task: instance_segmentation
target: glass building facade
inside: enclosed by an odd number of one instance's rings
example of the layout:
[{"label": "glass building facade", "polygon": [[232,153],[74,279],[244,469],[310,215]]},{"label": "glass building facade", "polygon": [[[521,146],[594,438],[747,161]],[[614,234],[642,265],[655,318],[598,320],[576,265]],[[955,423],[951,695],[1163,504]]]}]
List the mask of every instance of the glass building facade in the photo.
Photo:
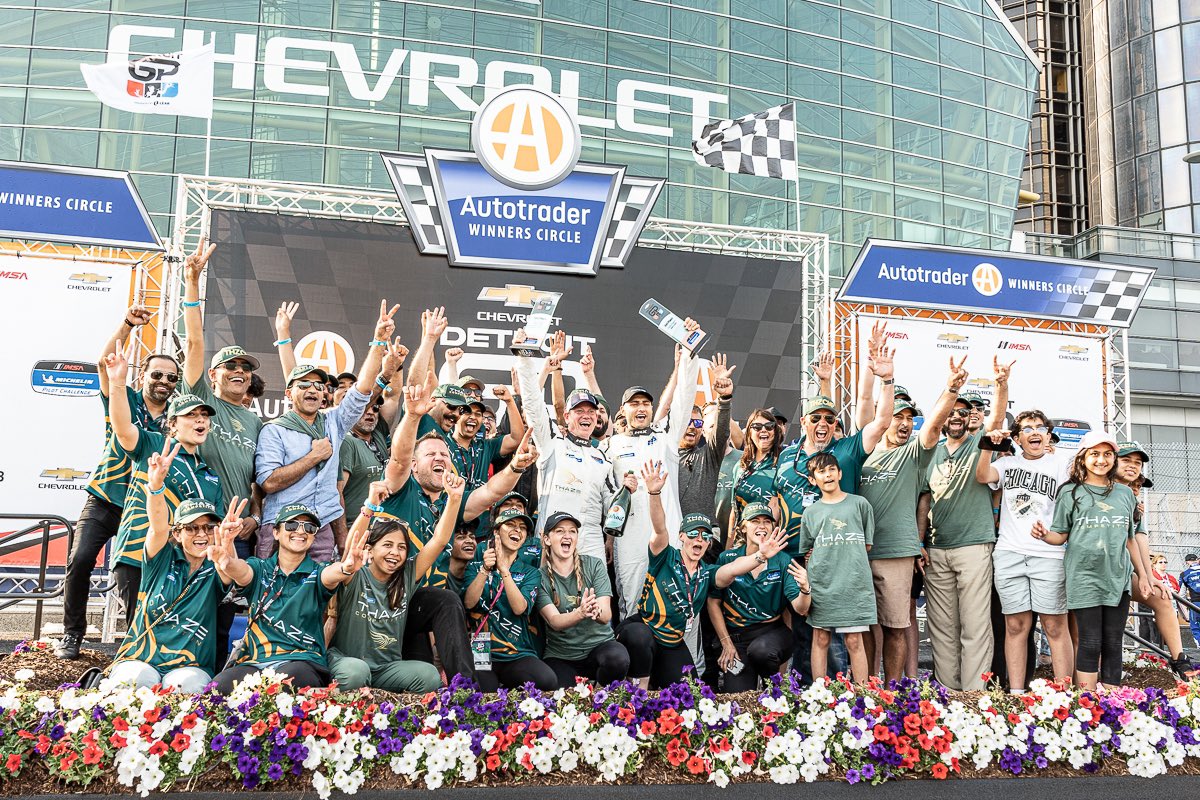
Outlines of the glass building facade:
[{"label": "glass building facade", "polygon": [[[26,0],[0,4],[0,159],[130,170],[161,231],[167,232],[175,174],[202,174],[210,142],[210,175],[381,189],[390,188],[378,151],[418,152],[424,146],[467,149],[473,106],[484,98],[485,87],[545,79],[559,95],[577,97],[584,137],[583,160],[627,164],[632,173],[669,179],[654,214],[675,219],[827,233],[833,242],[831,267],[839,275],[868,236],[999,249],[1008,246],[1040,66],[993,0],[684,0],[669,3],[638,0],[441,0],[418,3],[375,0]],[[218,54],[215,113],[209,138],[205,120],[131,114],[103,106],[85,89],[78,65],[194,47],[211,39]],[[725,173],[697,165],[690,153],[691,137],[708,117],[738,116],[791,100],[797,101],[799,184]]]}]

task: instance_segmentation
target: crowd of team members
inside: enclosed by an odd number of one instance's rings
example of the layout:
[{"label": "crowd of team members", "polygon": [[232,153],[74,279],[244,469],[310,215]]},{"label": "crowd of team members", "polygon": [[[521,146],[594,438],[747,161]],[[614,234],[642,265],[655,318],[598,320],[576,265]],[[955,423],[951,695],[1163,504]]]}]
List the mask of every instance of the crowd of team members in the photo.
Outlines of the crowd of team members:
[{"label": "crowd of team members", "polygon": [[[140,391],[127,387],[126,340],[150,315],[135,304],[103,350],[101,380],[109,437],[81,518],[66,578],[63,658],[77,658],[85,629],[90,572],[112,537],[112,565],[129,627],[110,674],[116,679],[195,692],[214,679],[220,690],[267,666],[303,685],[423,692],[460,673],[488,688],[534,683],[546,691],[585,678],[604,683],[628,677],[658,688],[678,680],[689,666],[722,691],[746,691],[788,665],[812,679],[843,670],[859,682],[880,669],[888,680],[916,673],[915,600],[924,587],[936,678],[951,689],[981,689],[984,672],[999,671],[1012,691],[1024,690],[1035,614],[1050,644],[1054,673],[1090,686],[1121,680],[1121,638],[1131,598],[1154,609],[1176,670],[1187,668],[1169,593],[1151,574],[1139,495],[1147,456],[1141,447],[1092,431],[1074,454],[1054,449],[1053,422],[1040,411],[1022,411],[1007,425],[1009,364],[993,363],[996,392],[989,415],[980,397],[960,394],[969,374],[951,358],[940,396],[924,417],[895,378],[884,328],[873,331],[853,425],[829,399],[833,360],[826,355],[814,367],[821,392],[804,400],[799,437],[787,445],[787,419],[775,409],[754,409],[741,426],[731,421],[734,367],[718,354],[710,362],[714,402],[693,406],[700,361],[683,351],[662,394],[630,386],[612,410],[599,389],[592,352],[581,354],[583,384],[566,393],[561,364],[572,352],[558,333],[545,359],[518,357],[511,385],[491,389],[504,408],[499,425],[477,378],[456,375],[461,350],[446,351],[439,385],[434,352],[448,323],[441,308],[424,311],[415,354],[393,339],[398,308],[383,304],[359,374],[333,375],[294,360],[289,329],[298,306],[285,303],[274,319],[291,411],[265,425],[249,408],[258,361],[237,345],[219,350],[207,368],[198,288],[212,245],[185,260],[185,361],[154,354],[141,364]],[[626,488],[629,508],[619,537],[605,534],[605,513]],[[245,634],[229,635],[237,612],[245,616]]]}]

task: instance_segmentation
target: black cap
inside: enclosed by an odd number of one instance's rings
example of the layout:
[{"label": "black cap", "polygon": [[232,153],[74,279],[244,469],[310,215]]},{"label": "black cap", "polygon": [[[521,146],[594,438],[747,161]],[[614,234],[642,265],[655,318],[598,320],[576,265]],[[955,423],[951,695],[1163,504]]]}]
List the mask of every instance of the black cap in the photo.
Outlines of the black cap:
[{"label": "black cap", "polygon": [[621,401],[622,405],[630,401],[635,396],[640,394],[645,395],[652,403],[654,400],[654,396],[649,390],[642,386],[631,386],[623,393]]},{"label": "black cap", "polygon": [[1200,555],[1193,553],[1189,553],[1184,557],[1186,562],[1196,561],[1200,560]]},{"label": "black cap", "polygon": [[577,528],[581,528],[583,524],[574,516],[566,512],[557,512],[550,515],[546,520],[543,532],[549,532],[560,523],[565,520],[569,520],[575,523]]},{"label": "black cap", "polygon": [[788,418],[781,413],[776,407],[773,406],[766,409],[766,410],[777,422],[785,424],[788,422]]},{"label": "black cap", "polygon": [[340,382],[344,378],[348,378],[352,381],[357,381],[357,376],[353,373],[348,371],[344,371],[336,376],[336,380]]}]

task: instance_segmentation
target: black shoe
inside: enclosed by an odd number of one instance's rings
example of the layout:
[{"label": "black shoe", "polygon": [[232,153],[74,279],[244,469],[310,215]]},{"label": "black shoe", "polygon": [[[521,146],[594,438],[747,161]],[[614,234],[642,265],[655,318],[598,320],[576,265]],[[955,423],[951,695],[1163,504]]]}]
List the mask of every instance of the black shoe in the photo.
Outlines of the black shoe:
[{"label": "black shoe", "polygon": [[82,642],[82,638],[79,634],[67,633],[63,637],[59,644],[54,651],[57,658],[67,660],[74,660],[80,658],[80,650]]},{"label": "black shoe", "polygon": [[1169,663],[1170,667],[1182,680],[1187,681],[1196,676],[1196,669],[1191,660],[1185,656],[1181,654],[1179,658],[1170,660]]}]

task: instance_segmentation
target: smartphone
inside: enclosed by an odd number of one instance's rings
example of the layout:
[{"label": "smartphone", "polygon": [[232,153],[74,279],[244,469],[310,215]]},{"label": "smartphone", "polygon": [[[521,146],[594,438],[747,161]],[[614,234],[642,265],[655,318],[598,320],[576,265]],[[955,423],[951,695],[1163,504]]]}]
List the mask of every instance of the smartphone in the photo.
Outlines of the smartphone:
[{"label": "smartphone", "polygon": [[524,327],[525,339],[519,342],[514,339],[510,350],[515,355],[529,357],[541,356],[543,348],[542,344],[550,328],[557,305],[562,297],[562,293],[546,292],[539,292],[527,317]]},{"label": "smartphone", "polygon": [[707,335],[703,330],[688,331],[684,324],[684,320],[673,313],[654,298],[650,298],[641,306],[640,315],[649,321],[670,338],[692,353],[697,353],[709,339]]}]

